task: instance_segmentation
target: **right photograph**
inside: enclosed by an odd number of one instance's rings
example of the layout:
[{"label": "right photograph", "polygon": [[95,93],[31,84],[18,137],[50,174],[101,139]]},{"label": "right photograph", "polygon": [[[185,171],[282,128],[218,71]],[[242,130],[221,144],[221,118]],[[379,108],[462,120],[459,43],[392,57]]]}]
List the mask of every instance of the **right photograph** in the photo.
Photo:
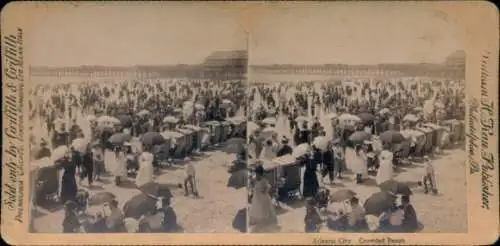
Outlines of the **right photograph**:
[{"label": "right photograph", "polygon": [[392,4],[324,4],[310,5],[275,5],[253,27],[249,40],[247,129],[249,177],[248,218],[250,231],[254,233],[316,233],[377,232],[454,233],[467,232],[466,162],[464,117],[465,113],[465,79],[466,55],[464,51],[460,31],[452,18],[443,13],[414,5]]}]

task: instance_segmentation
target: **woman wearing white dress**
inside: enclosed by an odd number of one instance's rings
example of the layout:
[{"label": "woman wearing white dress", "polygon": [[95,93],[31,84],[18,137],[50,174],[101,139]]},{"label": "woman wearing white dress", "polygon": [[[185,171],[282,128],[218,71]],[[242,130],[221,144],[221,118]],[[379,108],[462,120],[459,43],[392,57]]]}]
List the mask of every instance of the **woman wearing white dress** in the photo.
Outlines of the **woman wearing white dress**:
[{"label": "woman wearing white dress", "polygon": [[127,160],[125,154],[120,147],[116,147],[114,152],[115,156],[114,160],[115,162],[114,168],[112,170],[112,174],[114,175],[115,179],[115,183],[118,187],[121,184],[122,180],[127,174],[127,168],[126,170]]},{"label": "woman wearing white dress", "polygon": [[144,146],[144,151],[139,157],[139,170],[136,177],[135,183],[137,187],[139,187],[145,184],[153,181],[154,169],[153,165],[154,157],[152,153],[150,153],[150,149],[152,149],[148,146]]},{"label": "woman wearing white dress", "polygon": [[389,146],[384,144],[382,152],[379,155],[379,164],[380,166],[377,172],[376,179],[376,183],[379,185],[384,182],[392,179],[393,171],[393,154],[390,150]]},{"label": "woman wearing white dress", "polygon": [[260,165],[256,167],[255,172],[256,176],[254,185],[253,185],[251,206],[249,210],[249,224],[255,226],[257,230],[265,228],[269,226],[276,225],[278,224],[276,212],[270,194],[271,186],[268,181],[264,177],[264,168]]},{"label": "woman wearing white dress", "polygon": [[356,174],[356,178],[355,180],[358,184],[363,182],[363,178],[367,173],[367,158],[365,150],[364,150],[362,145],[357,145],[355,148],[355,156],[353,156],[352,164],[351,166],[351,170]]}]

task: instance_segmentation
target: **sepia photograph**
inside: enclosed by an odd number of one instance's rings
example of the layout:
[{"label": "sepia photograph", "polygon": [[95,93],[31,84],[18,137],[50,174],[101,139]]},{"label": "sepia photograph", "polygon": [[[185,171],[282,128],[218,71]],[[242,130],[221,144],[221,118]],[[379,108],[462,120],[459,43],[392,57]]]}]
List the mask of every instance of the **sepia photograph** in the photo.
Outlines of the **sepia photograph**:
[{"label": "sepia photograph", "polygon": [[498,239],[499,218],[498,187],[498,60],[500,36],[498,8],[486,1],[333,1],[260,1],[188,1],[94,1],[80,2],[20,1],[6,4],[0,12],[2,59],[2,240],[11,245],[429,245],[488,245]]},{"label": "sepia photograph", "polygon": [[207,6],[160,5],[152,6],[134,4],[117,7],[112,5],[87,4],[48,15],[40,22],[29,47],[33,55],[29,70],[31,83],[29,103],[29,117],[31,198],[30,233],[196,233],[200,232],[239,233],[246,231],[246,186],[247,176],[244,144],[246,133],[244,96],[247,64],[247,36],[238,24],[230,19],[223,9]]},{"label": "sepia photograph", "polygon": [[423,8],[385,5],[339,5],[322,7],[316,6],[276,7],[279,11],[268,14],[253,31],[249,43],[248,134],[251,175],[249,221],[252,232],[310,233],[325,232],[380,232],[465,233],[467,229],[465,126],[465,67],[466,55],[460,40],[458,27],[444,14]]}]

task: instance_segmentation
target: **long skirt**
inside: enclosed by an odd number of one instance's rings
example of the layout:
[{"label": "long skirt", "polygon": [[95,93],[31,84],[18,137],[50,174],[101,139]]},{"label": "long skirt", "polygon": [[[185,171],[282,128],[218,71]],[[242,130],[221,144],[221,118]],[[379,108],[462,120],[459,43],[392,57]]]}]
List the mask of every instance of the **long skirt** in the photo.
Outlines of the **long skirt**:
[{"label": "long skirt", "polygon": [[319,188],[319,183],[317,177],[316,172],[312,170],[306,170],[304,174],[303,192],[303,196],[306,197],[313,197],[316,195]]},{"label": "long skirt", "polygon": [[74,200],[76,199],[77,191],[77,185],[75,177],[64,177],[63,175],[61,186],[61,195],[60,193],[61,198],[61,202],[64,203],[67,201]]}]

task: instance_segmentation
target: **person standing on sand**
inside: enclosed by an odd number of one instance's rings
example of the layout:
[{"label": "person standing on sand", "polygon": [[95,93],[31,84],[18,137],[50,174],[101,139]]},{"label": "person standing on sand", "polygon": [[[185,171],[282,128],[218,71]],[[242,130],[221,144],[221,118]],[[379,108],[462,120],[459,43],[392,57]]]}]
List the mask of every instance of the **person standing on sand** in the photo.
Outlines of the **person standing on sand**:
[{"label": "person standing on sand", "polygon": [[190,186],[191,192],[193,195],[198,196],[198,194],[196,184],[196,179],[195,181],[196,174],[195,169],[192,163],[190,162],[189,161],[186,165],[186,177],[184,181],[184,184],[185,196],[188,196],[189,194],[188,185]]},{"label": "person standing on sand", "polygon": [[438,192],[436,186],[435,170],[433,165],[428,156],[424,156],[425,169],[425,173],[423,179],[424,188],[424,192],[427,194],[429,191],[429,187],[433,194],[437,194]]},{"label": "person standing on sand", "polygon": [[376,183],[379,185],[386,181],[390,180],[392,179],[393,171],[393,154],[390,150],[390,146],[388,144],[384,144],[383,149],[379,155],[379,164],[380,166],[377,171],[376,179]]},{"label": "person standing on sand", "polygon": [[135,183],[137,187],[141,187],[143,185],[153,181],[154,172],[154,168],[153,164],[154,158],[153,154],[151,152],[151,146],[147,145],[145,145],[143,151],[139,157],[139,169],[136,176]]},{"label": "person standing on sand", "polygon": [[264,168],[260,165],[255,168],[255,181],[253,187],[253,195],[249,212],[249,219],[250,225],[253,225],[258,228],[265,227],[271,225],[277,225],[278,222],[276,212],[269,193],[271,189],[271,185],[269,183],[264,177]]}]

